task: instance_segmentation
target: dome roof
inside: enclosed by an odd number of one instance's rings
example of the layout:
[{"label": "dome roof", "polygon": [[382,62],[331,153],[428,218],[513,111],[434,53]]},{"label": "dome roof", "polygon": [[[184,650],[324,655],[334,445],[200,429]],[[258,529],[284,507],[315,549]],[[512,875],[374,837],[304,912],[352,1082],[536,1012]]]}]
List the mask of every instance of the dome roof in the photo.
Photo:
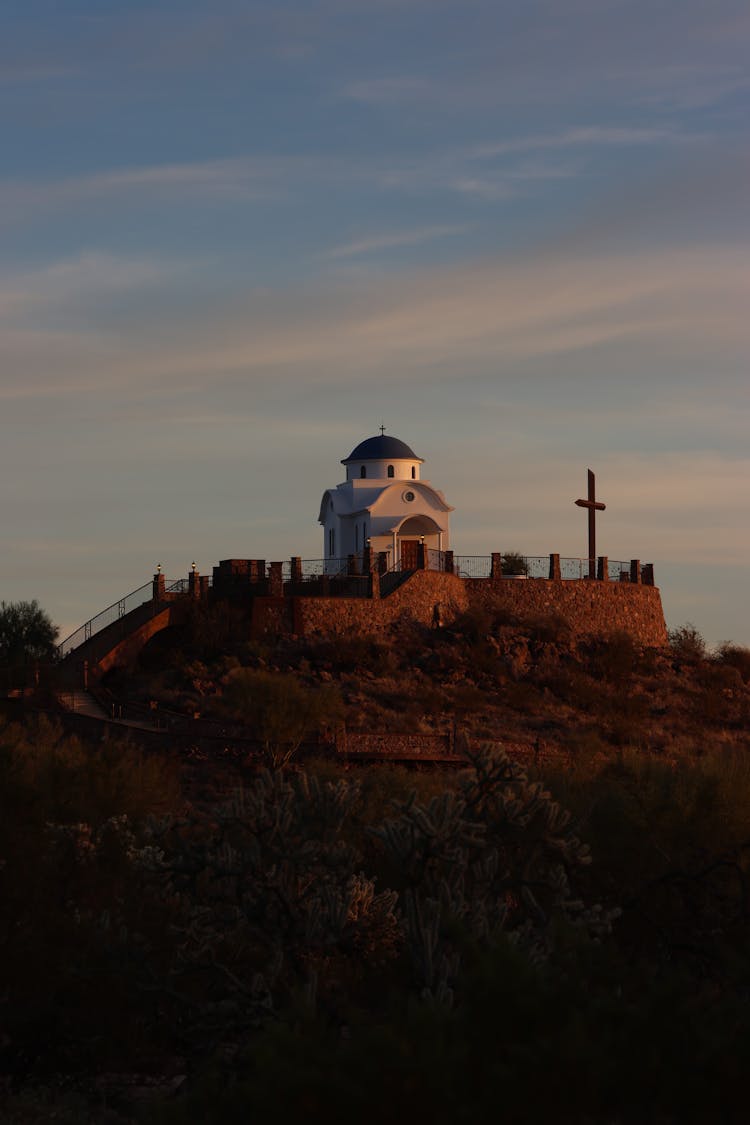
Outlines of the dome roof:
[{"label": "dome roof", "polygon": [[342,460],[341,464],[346,464],[352,461],[362,461],[398,459],[421,461],[406,443],[390,435],[380,434],[362,441],[352,452],[348,458]]}]

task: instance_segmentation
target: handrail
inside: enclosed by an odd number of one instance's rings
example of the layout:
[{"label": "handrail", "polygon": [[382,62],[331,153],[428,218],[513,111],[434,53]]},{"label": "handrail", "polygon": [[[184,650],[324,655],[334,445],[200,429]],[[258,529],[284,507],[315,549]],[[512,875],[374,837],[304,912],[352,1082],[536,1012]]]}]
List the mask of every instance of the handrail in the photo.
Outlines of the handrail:
[{"label": "handrail", "polygon": [[[463,578],[490,578],[492,573],[492,556],[464,556],[454,555],[454,573]],[[500,575],[504,578],[524,576],[530,578],[549,578],[549,556],[519,556],[514,553],[513,558],[519,567],[519,573]],[[560,558],[560,575],[563,580],[579,580],[587,578],[589,574],[589,560],[585,558],[571,558]],[[607,567],[609,580],[626,580],[630,572],[630,563],[626,561],[608,560]]]},{"label": "handrail", "polygon": [[[58,645],[56,651],[58,660],[62,660],[82,644],[133,610],[153,599],[153,582],[148,582],[107,607],[73,632]],[[183,593],[187,587],[187,580],[180,579],[165,582],[166,593]]]}]

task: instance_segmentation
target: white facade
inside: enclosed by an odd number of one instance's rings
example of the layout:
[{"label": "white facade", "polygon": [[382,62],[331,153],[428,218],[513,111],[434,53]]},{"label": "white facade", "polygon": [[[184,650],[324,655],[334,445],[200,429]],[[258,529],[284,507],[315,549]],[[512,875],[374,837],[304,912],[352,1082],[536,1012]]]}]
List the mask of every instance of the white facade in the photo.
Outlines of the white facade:
[{"label": "white facade", "polygon": [[442,493],[420,478],[422,462],[405,443],[389,435],[382,434],[360,443],[343,463],[346,468],[346,480],[323,494],[319,516],[324,532],[324,556],[328,574],[340,571],[349,555],[360,556],[368,544],[372,553],[386,552],[389,568],[400,565],[403,541],[422,543],[429,549],[444,551],[450,548],[449,514],[454,509],[447,504]]}]

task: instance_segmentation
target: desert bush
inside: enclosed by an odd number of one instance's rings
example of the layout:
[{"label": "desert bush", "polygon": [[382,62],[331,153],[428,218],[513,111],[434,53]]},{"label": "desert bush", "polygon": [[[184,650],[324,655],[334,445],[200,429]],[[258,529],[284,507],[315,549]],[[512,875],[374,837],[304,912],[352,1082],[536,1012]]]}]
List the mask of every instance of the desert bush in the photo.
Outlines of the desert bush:
[{"label": "desert bush", "polygon": [[737,670],[744,683],[750,683],[750,649],[735,645],[729,642],[723,642],[719,646],[716,653],[716,660],[721,663]]},{"label": "desert bush", "polygon": [[333,731],[343,717],[343,706],[340,693],[333,685],[314,689],[305,687],[295,675],[244,668],[236,668],[226,677],[223,687],[223,709],[225,714],[248,725],[262,745],[266,762],[276,769],[292,758],[306,738],[327,728]]},{"label": "desert bush", "polygon": [[457,634],[470,644],[475,644],[485,639],[493,631],[493,615],[490,609],[480,605],[473,605],[457,616],[451,627],[451,631]]},{"label": "desert bush", "polygon": [[630,679],[635,667],[637,656],[637,648],[631,635],[623,630],[618,630],[590,646],[588,663],[591,674],[616,683],[622,683]]},{"label": "desert bush", "polygon": [[695,626],[691,622],[684,625],[668,631],[669,644],[674,657],[685,663],[695,664],[704,658],[706,654],[706,642]]},{"label": "desert bush", "polygon": [[524,619],[523,624],[531,638],[546,644],[553,643],[559,644],[569,642],[571,635],[571,627],[569,622],[561,615],[557,613],[532,615]]},{"label": "desert bush", "polygon": [[528,575],[528,565],[525,556],[518,552],[512,551],[504,553],[501,557],[501,574],[509,576]]}]

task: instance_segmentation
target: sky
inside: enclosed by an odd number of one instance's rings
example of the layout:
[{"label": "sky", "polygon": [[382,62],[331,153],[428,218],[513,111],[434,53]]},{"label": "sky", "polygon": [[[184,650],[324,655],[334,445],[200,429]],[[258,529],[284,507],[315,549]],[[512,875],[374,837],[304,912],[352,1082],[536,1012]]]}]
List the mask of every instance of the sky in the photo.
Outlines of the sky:
[{"label": "sky", "polygon": [[572,501],[585,495],[587,467],[607,508],[598,518],[598,551],[614,559],[653,561],[669,627],[693,623],[710,643],[750,644],[750,378],[750,191],[750,6],[743,0],[214,0],[4,0],[0,43],[0,599],[38,599],[65,634],[150,578],[158,562],[175,579],[229,557],[320,558],[319,498],[345,476],[340,461],[382,424],[425,459],[423,473],[453,504],[452,545],[457,554],[586,555],[586,516]]}]

